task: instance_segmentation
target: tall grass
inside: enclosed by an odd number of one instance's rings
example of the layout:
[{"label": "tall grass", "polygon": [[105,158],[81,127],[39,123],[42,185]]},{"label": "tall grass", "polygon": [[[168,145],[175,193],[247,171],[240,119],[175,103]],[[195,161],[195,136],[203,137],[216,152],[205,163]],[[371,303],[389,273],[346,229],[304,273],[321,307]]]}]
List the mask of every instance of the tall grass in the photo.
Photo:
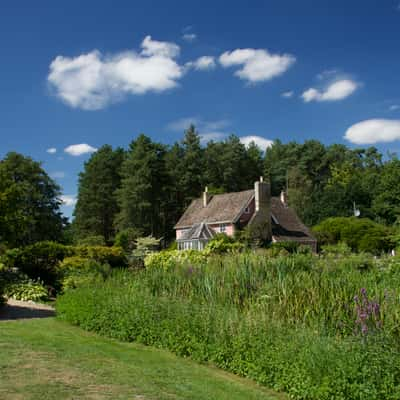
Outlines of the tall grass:
[{"label": "tall grass", "polygon": [[[373,259],[366,256],[323,258],[307,255],[268,258],[263,254],[248,253],[228,256],[216,256],[192,264],[189,260],[177,263],[167,270],[155,268],[135,273],[117,271],[105,284],[95,284],[68,292],[58,300],[57,308],[59,317],[90,330],[122,340],[136,341],[170,349],[181,356],[188,356],[201,361],[210,361],[221,367],[251,378],[276,389],[286,391],[298,399],[400,399],[400,347],[399,340],[400,261],[393,259]],[[370,311],[373,304],[377,313]]]}]

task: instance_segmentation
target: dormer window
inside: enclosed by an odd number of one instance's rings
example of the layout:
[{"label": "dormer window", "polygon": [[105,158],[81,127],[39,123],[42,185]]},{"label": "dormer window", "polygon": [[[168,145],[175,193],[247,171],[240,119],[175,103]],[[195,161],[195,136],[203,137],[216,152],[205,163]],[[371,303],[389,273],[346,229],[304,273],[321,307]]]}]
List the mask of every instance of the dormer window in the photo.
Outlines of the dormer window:
[{"label": "dormer window", "polygon": [[245,214],[249,214],[250,212],[250,207],[246,207],[244,211]]}]

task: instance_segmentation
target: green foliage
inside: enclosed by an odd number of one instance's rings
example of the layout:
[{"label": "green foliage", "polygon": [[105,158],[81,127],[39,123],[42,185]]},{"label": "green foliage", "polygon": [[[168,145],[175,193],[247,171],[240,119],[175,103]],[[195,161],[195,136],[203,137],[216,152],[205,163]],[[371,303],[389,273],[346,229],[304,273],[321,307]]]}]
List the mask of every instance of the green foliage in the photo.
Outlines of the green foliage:
[{"label": "green foliage", "polygon": [[116,236],[114,244],[115,246],[120,247],[127,253],[129,253],[134,249],[136,245],[135,246],[136,239],[137,239],[143,235],[142,231],[140,229],[130,228],[126,228],[128,229],[121,230]]},{"label": "green foliage", "polygon": [[320,245],[331,244],[342,242],[349,246],[354,251],[362,251],[374,254],[379,254],[382,252],[386,252],[392,248],[391,234],[391,230],[384,226],[374,222],[366,218],[361,218],[351,217],[347,218],[343,217],[329,218],[312,228],[318,239]]},{"label": "green foliage", "polygon": [[0,242],[11,248],[31,244],[37,241],[46,240],[61,240],[63,227],[67,224],[60,211],[61,200],[59,198],[60,194],[60,188],[47,174],[42,168],[40,163],[34,161],[30,158],[17,153],[11,152],[6,155],[4,159],[0,160]]},{"label": "green foliage", "polygon": [[145,257],[159,250],[160,246],[160,239],[157,239],[151,236],[145,237],[137,238],[135,242],[135,247],[132,251],[129,257],[129,265],[134,268],[142,268],[145,264]]},{"label": "green foliage", "polygon": [[18,249],[12,249],[7,251],[3,258],[6,265],[10,268],[17,268],[20,272],[25,274],[30,278],[35,280],[38,279],[42,280],[45,284],[53,286],[56,285],[57,277],[57,265],[65,257],[73,253],[73,248],[68,246],[53,242],[38,242],[38,243]]},{"label": "green foliage", "polygon": [[[224,256],[208,256],[201,262],[183,259],[188,252],[165,252],[155,253],[145,258],[150,267],[136,274],[119,271],[104,282],[68,292],[57,300],[58,317],[95,332],[121,340],[132,341],[168,349],[182,356],[213,364],[278,390],[287,392],[293,399],[337,399],[350,400],[364,398],[374,400],[399,398],[400,392],[400,367],[398,362],[400,331],[400,316],[397,302],[400,284],[400,263],[393,258],[374,259],[363,255],[342,256],[333,258],[299,254],[274,258],[264,256],[268,251]],[[359,300],[353,299],[362,289],[379,307],[381,325],[375,324],[372,332],[361,336],[357,333]],[[363,266],[366,261],[369,265],[366,270]],[[203,252],[191,252],[198,255]]]},{"label": "green foliage", "polygon": [[78,238],[86,238],[89,236],[102,236],[103,242],[86,242],[81,244],[94,245],[103,245],[110,242],[115,234],[113,222],[119,209],[116,198],[116,190],[120,188],[121,180],[121,166],[124,159],[124,151],[120,148],[113,150],[110,145],[105,145],[92,154],[89,160],[85,162],[84,171],[80,173],[79,178],[78,195],[76,207],[74,213],[75,217],[74,221],[75,231]]},{"label": "green foliage", "polygon": [[205,248],[205,252],[211,254],[221,254],[229,252],[235,252],[239,251],[243,249],[243,245],[232,237],[227,235],[223,233],[219,233],[212,238],[208,243]]},{"label": "green foliage", "polygon": [[91,284],[102,281],[110,274],[111,270],[110,266],[107,264],[101,264],[93,259],[84,258],[79,256],[72,256],[64,259],[60,264],[58,268],[63,291],[70,289],[74,289],[78,287]]},{"label": "green foliage", "polygon": [[93,260],[101,264],[107,264],[114,268],[123,267],[127,265],[127,261],[124,253],[122,248],[114,246],[113,247],[101,246],[77,246],[73,248],[73,254],[80,257]]},{"label": "green foliage", "polygon": [[194,250],[166,250],[159,252],[154,252],[147,255],[144,260],[144,264],[146,268],[151,269],[155,269],[159,268],[165,270],[169,270],[174,269],[178,264],[182,267],[187,266],[196,266],[203,265],[207,259],[207,253]]},{"label": "green foliage", "polygon": [[92,236],[87,236],[83,238],[78,240],[77,245],[80,246],[105,246],[106,244],[103,236],[99,235],[90,235]]},{"label": "green foliage", "polygon": [[48,300],[48,292],[41,281],[36,281],[29,279],[20,282],[8,284],[5,288],[5,296],[16,300],[29,301],[39,302]]}]

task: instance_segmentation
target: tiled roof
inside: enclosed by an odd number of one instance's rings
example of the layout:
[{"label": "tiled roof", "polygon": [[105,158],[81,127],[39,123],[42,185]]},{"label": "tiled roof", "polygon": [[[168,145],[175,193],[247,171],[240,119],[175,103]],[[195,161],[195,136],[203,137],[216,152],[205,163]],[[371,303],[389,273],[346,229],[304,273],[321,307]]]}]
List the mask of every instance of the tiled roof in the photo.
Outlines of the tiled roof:
[{"label": "tiled roof", "polygon": [[300,242],[312,242],[316,241],[310,231],[301,221],[293,209],[284,205],[278,197],[271,197],[271,212],[276,221],[272,220],[272,234],[274,239],[278,241],[287,241],[294,240]]},{"label": "tiled roof", "polygon": [[196,224],[191,227],[183,232],[179,240],[205,239],[208,240],[212,238],[215,234],[215,231],[210,227],[209,227],[204,223],[199,223],[201,224]]},{"label": "tiled roof", "polygon": [[207,207],[203,207],[203,202],[202,198],[193,200],[190,205],[179,220],[175,226],[175,228],[183,228],[192,226],[203,222],[207,223],[224,222],[234,222],[243,209],[250,201],[254,195],[254,190],[248,190],[246,191],[214,195],[213,195],[209,201]]}]

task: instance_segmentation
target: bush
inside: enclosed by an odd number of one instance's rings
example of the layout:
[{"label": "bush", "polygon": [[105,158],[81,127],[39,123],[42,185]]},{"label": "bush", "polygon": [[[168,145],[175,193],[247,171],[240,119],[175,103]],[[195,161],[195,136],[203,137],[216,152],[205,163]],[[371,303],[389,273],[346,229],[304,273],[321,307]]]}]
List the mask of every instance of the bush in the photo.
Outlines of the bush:
[{"label": "bush", "polygon": [[208,243],[205,248],[205,251],[210,254],[221,254],[229,252],[234,252],[239,251],[243,249],[243,245],[237,241],[233,238],[223,233],[219,233],[214,236]]},{"label": "bush", "polygon": [[113,247],[99,246],[76,246],[73,250],[72,254],[87,259],[91,259],[96,261],[101,264],[109,264],[113,268],[120,267],[124,267],[127,265],[127,261],[122,249],[122,248],[114,246]]},{"label": "bush", "polygon": [[100,235],[90,235],[92,236],[88,236],[79,240],[78,239],[77,245],[80,246],[105,246],[106,244],[104,237]]},{"label": "bush", "polygon": [[328,218],[312,229],[321,245],[332,244],[336,244],[340,242],[346,243],[353,251],[357,251],[366,252],[374,254],[378,254],[389,251],[393,247],[392,238],[392,233],[390,229],[372,221],[367,218],[345,217]]},{"label": "bush", "polygon": [[149,269],[157,269],[170,270],[174,268],[178,265],[182,267],[186,265],[198,266],[202,264],[207,260],[207,256],[205,252],[201,252],[196,250],[163,250],[165,251],[151,253],[145,257],[144,262],[145,267]]},{"label": "bush", "polygon": [[20,272],[25,274],[30,278],[34,280],[40,279],[44,284],[52,286],[56,285],[57,277],[57,265],[65,257],[73,253],[73,248],[68,246],[53,242],[38,242],[38,243],[22,248],[8,250],[3,257],[4,262],[8,268],[17,268]]},{"label": "bush", "polygon": [[63,260],[58,267],[61,284],[63,290],[73,289],[82,286],[97,282],[102,281],[110,274],[111,269],[108,264],[102,264],[92,259],[88,259],[78,256],[74,256],[72,257],[68,257]]},{"label": "bush", "polygon": [[8,284],[5,289],[5,293],[6,297],[16,299],[14,300],[31,301],[37,302],[40,301],[44,301],[48,300],[48,291],[44,286],[42,282],[28,279],[21,282]]},{"label": "bush", "polygon": [[134,248],[135,248],[136,244],[136,240],[144,234],[141,230],[134,228],[128,228],[119,232],[116,236],[114,244],[115,246],[120,247],[127,253],[131,253]]}]

